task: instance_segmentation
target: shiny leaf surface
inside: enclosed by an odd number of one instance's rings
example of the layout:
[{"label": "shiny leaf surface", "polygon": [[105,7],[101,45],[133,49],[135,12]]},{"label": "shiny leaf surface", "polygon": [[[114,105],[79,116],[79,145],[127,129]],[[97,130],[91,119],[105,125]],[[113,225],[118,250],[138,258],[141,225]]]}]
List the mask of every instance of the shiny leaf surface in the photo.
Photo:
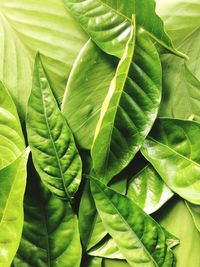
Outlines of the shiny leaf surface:
[{"label": "shiny leaf surface", "polygon": [[127,44],[124,55],[119,64],[114,77],[112,81],[107,95],[103,103],[100,116],[95,133],[93,146],[91,152],[94,170],[100,179],[108,180],[120,172],[123,168],[127,166],[139,149],[150,129],[156,117],[161,96],[161,70],[160,61],[156,49],[150,40],[147,35],[139,34],[137,36],[134,57],[132,62],[134,43],[134,34]]},{"label": "shiny leaf surface", "polygon": [[0,226],[0,265],[3,267],[10,267],[12,261],[14,257],[19,245],[22,232],[23,224],[24,211],[23,210],[23,202],[24,194],[26,183],[26,164],[29,152],[29,149],[26,149],[18,158],[9,165],[4,168],[0,170]]},{"label": "shiny leaf surface", "polygon": [[154,169],[151,165],[148,165],[143,169],[135,176],[129,181],[127,192],[127,196],[141,207],[147,214],[151,214],[157,210],[167,201],[173,196],[173,192],[166,186],[162,179],[159,175]]},{"label": "shiny leaf surface", "polygon": [[46,0],[42,1],[36,0],[31,0],[27,1],[21,0],[14,0],[10,1],[4,0],[0,0],[0,33],[1,37],[0,50],[0,78],[9,90],[16,104],[22,118],[24,118],[28,99],[31,89],[32,70],[34,61],[35,54],[38,50],[47,57],[45,60],[45,67],[52,78],[51,81],[56,89],[55,93],[58,100],[61,101],[68,76],[75,58],[77,54],[88,38],[80,27],[66,10],[61,0]]},{"label": "shiny leaf surface", "polygon": [[52,192],[58,196],[65,199],[70,199],[77,190],[80,182],[82,163],[72,135],[71,131],[59,109],[50,87],[48,80],[41,62],[39,54],[36,58],[35,68],[33,78],[33,86],[28,106],[27,125],[28,138],[32,153],[35,166],[42,180],[49,189]]},{"label": "shiny leaf surface", "polygon": [[39,180],[35,173],[35,169],[29,169],[29,176],[28,185],[26,190],[24,206],[25,212],[25,220],[22,237],[19,249],[13,263],[13,267],[44,267],[48,266],[55,267],[79,267],[81,259],[81,247],[78,229],[78,223],[77,218],[72,209],[70,204],[54,196]]},{"label": "shiny leaf surface", "polygon": [[24,139],[22,132],[20,123],[16,109],[15,105],[10,95],[4,85],[0,81],[0,148],[1,146],[0,153],[0,169],[8,165],[18,157],[22,152],[25,148]]},{"label": "shiny leaf surface", "polygon": [[65,5],[66,5],[81,25],[102,50],[109,54],[114,55],[120,58],[122,57],[125,45],[129,38],[130,28],[132,17],[132,15],[136,15],[137,19],[137,25],[150,34],[153,38],[170,51],[179,54],[174,48],[169,36],[165,33],[162,20],[155,14],[155,2],[152,0],[147,1],[143,0],[128,0],[124,1],[102,0],[64,0]]},{"label": "shiny leaf surface", "polygon": [[116,242],[119,249],[131,266],[141,266],[141,264],[145,264],[147,266],[161,266],[167,264],[166,266],[173,266],[174,259],[171,251],[167,249],[165,233],[156,222],[142,211],[142,209],[129,199],[127,197],[113,191],[97,180],[91,180],[91,188],[99,214],[107,230]]},{"label": "shiny leaf surface", "polygon": [[143,155],[146,157],[169,187],[178,194],[190,202],[198,204],[200,203],[200,181],[199,177],[200,173],[200,155],[199,151],[200,133],[200,124],[192,121],[188,121],[172,119],[158,119],[150,135],[145,141],[142,150]]},{"label": "shiny leaf surface", "polygon": [[62,113],[66,118],[74,134],[79,146],[86,149],[90,149],[92,144],[95,130],[100,114],[101,106],[106,95],[111,81],[115,73],[115,65],[111,57],[102,52],[90,39],[80,52],[75,62],[68,81],[62,104]]}]

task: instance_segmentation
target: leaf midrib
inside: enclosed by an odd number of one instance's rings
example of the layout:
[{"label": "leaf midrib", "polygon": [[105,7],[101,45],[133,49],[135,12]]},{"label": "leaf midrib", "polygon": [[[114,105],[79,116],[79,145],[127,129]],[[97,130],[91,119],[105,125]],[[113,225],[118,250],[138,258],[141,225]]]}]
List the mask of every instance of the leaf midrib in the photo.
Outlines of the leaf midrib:
[{"label": "leaf midrib", "polygon": [[98,184],[93,180],[93,182],[94,182],[97,187],[98,185],[98,187],[101,192],[105,197],[111,204],[112,206],[116,211],[119,217],[121,218],[125,225],[127,225],[127,226],[137,239],[141,245],[141,247],[143,247],[146,253],[150,260],[152,260],[153,264],[157,267],[159,267],[158,264],[157,264],[152,256],[146,248],[142,242],[138,237],[136,233],[133,230],[129,224],[126,220],[121,214],[117,208],[113,203],[108,197]]},{"label": "leaf midrib", "polygon": [[199,168],[200,166],[200,164],[196,162],[189,158],[188,158],[185,156],[181,154],[172,148],[156,140],[152,137],[148,136],[147,139],[149,139],[162,146],[163,146],[174,153],[175,154],[176,154],[188,161],[198,166]]}]

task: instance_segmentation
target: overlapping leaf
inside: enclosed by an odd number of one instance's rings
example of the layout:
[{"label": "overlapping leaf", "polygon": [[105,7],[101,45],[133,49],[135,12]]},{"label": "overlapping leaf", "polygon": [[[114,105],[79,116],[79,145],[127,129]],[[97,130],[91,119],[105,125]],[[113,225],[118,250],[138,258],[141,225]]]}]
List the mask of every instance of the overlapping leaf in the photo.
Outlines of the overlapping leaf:
[{"label": "overlapping leaf", "polygon": [[81,259],[81,247],[78,229],[78,223],[77,218],[69,204],[53,195],[48,189],[44,187],[35,174],[35,170],[29,167],[29,177],[27,190],[26,190],[24,206],[25,210],[25,220],[22,237],[19,249],[13,261],[13,267],[39,267],[43,266],[60,267],[79,267]]},{"label": "overlapping leaf", "polygon": [[199,205],[195,205],[191,203],[187,202],[186,201],[186,206],[187,206],[192,216],[193,217],[194,223],[199,232],[200,232],[200,207]]},{"label": "overlapping leaf", "polygon": [[103,103],[100,116],[95,133],[93,146],[91,152],[93,162],[93,166],[97,176],[108,181],[111,178],[122,170],[131,160],[139,149],[150,129],[156,117],[161,96],[161,69],[159,57],[155,48],[148,36],[141,34],[137,35],[135,52],[133,62],[132,60],[134,45],[134,35],[133,32],[131,38],[127,44],[124,54],[119,64],[114,77],[112,81],[107,95]]},{"label": "overlapping leaf", "polygon": [[154,212],[160,208],[163,204],[173,196],[173,192],[167,187],[161,178],[151,165],[148,165],[129,181],[127,192],[127,196],[140,206],[147,214],[150,214]]},{"label": "overlapping leaf", "polygon": [[28,149],[22,154],[14,161],[11,164],[0,170],[0,226],[0,265],[6,267],[10,267],[12,261],[18,248],[20,241],[23,225],[23,202],[24,194],[26,183],[26,164],[29,152],[29,149]]},{"label": "overlapping leaf", "polygon": [[27,119],[27,124],[28,138],[32,153],[35,166],[42,180],[51,191],[60,197],[69,200],[77,190],[81,179],[82,163],[77,149],[75,145],[74,139],[70,129],[66,121],[60,111],[55,100],[46,75],[40,59],[39,54],[36,59],[33,81],[33,87],[29,101]]},{"label": "overlapping leaf", "polygon": [[174,259],[171,251],[167,249],[166,238],[165,234],[161,227],[150,217],[143,212],[137,205],[126,197],[110,189],[100,182],[96,180],[91,180],[91,188],[98,211],[105,226],[109,233],[116,242],[119,249],[131,266],[136,266],[141,264],[145,264],[148,266],[161,266],[166,264],[166,266],[173,266]]},{"label": "overlapping leaf", "polygon": [[159,119],[156,123],[149,137],[145,141],[142,150],[143,155],[148,159],[168,186],[174,191],[187,200],[195,204],[200,204],[200,181],[199,177],[200,173],[200,155],[199,151],[200,139],[200,124],[196,122],[172,119]]},{"label": "overlapping leaf", "polygon": [[13,1],[0,0],[0,33],[1,37],[0,48],[0,78],[8,88],[16,104],[21,117],[25,118],[25,112],[27,103],[31,88],[32,70],[35,54],[38,50],[46,56],[45,65],[51,77],[51,82],[54,84],[56,97],[61,101],[67,79],[73,63],[80,49],[87,40],[84,32],[65,9],[61,0],[43,0],[45,1],[33,0],[28,1],[20,0],[11,0]]},{"label": "overlapping leaf", "polygon": [[165,33],[162,20],[155,14],[155,2],[152,0],[147,1],[135,0],[128,1],[98,0],[64,0],[65,5],[66,5],[81,25],[102,50],[109,54],[114,55],[120,58],[122,57],[125,45],[129,37],[132,14],[136,15],[137,19],[137,26],[140,27],[146,31],[162,45],[172,52],[179,54],[174,48],[169,36]]},{"label": "overlapping leaf", "polygon": [[10,95],[4,85],[0,82],[0,149],[0,169],[4,167],[16,159],[22,152],[25,148],[24,139],[20,123],[16,109],[16,108],[12,99]]}]

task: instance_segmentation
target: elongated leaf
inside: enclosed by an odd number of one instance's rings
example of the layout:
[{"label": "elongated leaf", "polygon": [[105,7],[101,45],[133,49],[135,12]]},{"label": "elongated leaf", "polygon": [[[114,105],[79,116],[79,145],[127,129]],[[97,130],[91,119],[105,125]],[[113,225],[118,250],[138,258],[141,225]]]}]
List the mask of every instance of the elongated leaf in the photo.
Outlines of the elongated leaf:
[{"label": "elongated leaf", "polygon": [[29,149],[28,149],[22,154],[14,161],[11,164],[0,170],[0,226],[0,260],[1,266],[10,267],[11,263],[19,245],[22,232],[23,224],[23,201],[26,182],[26,164],[29,152]]},{"label": "elongated leaf", "polygon": [[0,137],[0,169],[4,167],[16,159],[22,152],[25,148],[24,139],[22,132],[20,123],[16,109],[16,108],[12,99],[10,95],[4,85],[0,81]]},{"label": "elongated leaf", "polygon": [[142,209],[126,197],[110,189],[97,180],[91,180],[91,188],[98,211],[105,226],[109,233],[116,242],[119,249],[131,266],[136,266],[142,264],[146,264],[146,266],[161,266],[167,264],[167,266],[173,266],[173,262],[174,260],[171,251],[167,249],[165,233],[159,225],[150,217],[143,212]]},{"label": "elongated leaf", "polygon": [[25,201],[24,205],[25,211],[25,220],[22,237],[19,249],[14,259],[13,264],[14,267],[39,267],[43,266],[60,267],[79,267],[81,259],[81,247],[78,229],[78,223],[77,218],[69,204],[53,195],[39,180],[35,174],[35,170],[30,168],[29,171],[29,177],[28,184],[25,196]]},{"label": "elongated leaf", "polygon": [[175,235],[180,239],[180,245],[173,250],[177,260],[176,263],[176,267],[200,266],[200,259],[199,255],[200,243],[200,234],[197,230],[194,224],[191,216],[183,200],[175,198],[171,200],[157,213],[156,218],[163,226]]},{"label": "elongated leaf", "polygon": [[187,121],[171,119],[159,119],[156,123],[149,137],[145,141],[142,150],[143,155],[148,159],[165,182],[171,189],[190,202],[198,204],[200,203],[200,181],[199,177],[200,173],[200,155],[199,151],[200,139],[200,124],[192,121]]},{"label": "elongated leaf", "polygon": [[61,101],[68,76],[75,58],[80,49],[88,39],[80,27],[66,10],[62,3],[62,0],[46,0],[42,1],[36,0],[31,0],[27,1],[21,0],[14,0],[10,1],[4,0],[0,0],[0,33],[1,37],[0,50],[0,78],[8,88],[16,104],[22,118],[24,118],[28,99],[31,89],[32,70],[36,51],[39,51],[49,58],[45,60],[45,66],[52,77],[52,82],[56,88],[55,93],[58,100]]},{"label": "elongated leaf", "polygon": [[124,55],[119,64],[115,75],[111,83],[108,93],[102,106],[100,118],[95,132],[94,141],[91,153],[93,161],[93,165],[97,176],[101,179],[107,180],[121,171],[132,159],[139,149],[150,129],[156,117],[161,96],[161,70],[160,61],[156,50],[154,46],[147,36],[141,33],[137,35],[135,53],[133,63],[132,60],[134,45],[134,36],[132,32],[131,38],[127,44]]},{"label": "elongated leaf", "polygon": [[138,27],[140,27],[146,31],[162,45],[174,53],[179,54],[174,48],[169,36],[165,33],[162,21],[155,13],[155,2],[152,0],[147,1],[143,0],[116,1],[108,0],[64,0],[65,5],[69,8],[72,13],[82,26],[97,44],[102,49],[109,54],[114,55],[120,58],[122,57],[125,45],[129,38],[130,28],[132,16],[133,14],[137,16],[137,21]]},{"label": "elongated leaf", "polygon": [[115,65],[111,57],[108,56],[104,53],[90,40],[89,40],[80,52],[75,62],[68,81],[62,105],[62,113],[66,118],[72,130],[79,145],[84,148],[89,149],[92,145],[95,129],[99,118],[101,106],[106,95],[111,81],[115,72]]},{"label": "elongated leaf", "polygon": [[194,222],[195,225],[199,232],[200,232],[200,207],[199,205],[195,205],[188,202],[186,202],[186,206],[187,206],[193,218]]},{"label": "elongated leaf", "polygon": [[47,78],[39,56],[39,54],[36,59],[33,81],[33,87],[29,101],[27,119],[27,126],[28,138],[32,153],[35,166],[42,180],[50,190],[58,196],[65,199],[70,199],[77,190],[80,182],[82,165],[81,160],[75,145],[72,133],[58,107],[53,95]]},{"label": "elongated leaf", "polygon": [[151,165],[148,165],[129,181],[127,192],[127,196],[136,203],[148,214],[150,214],[154,212],[160,208],[163,204],[173,196],[173,192],[166,186],[162,179],[154,169]]}]

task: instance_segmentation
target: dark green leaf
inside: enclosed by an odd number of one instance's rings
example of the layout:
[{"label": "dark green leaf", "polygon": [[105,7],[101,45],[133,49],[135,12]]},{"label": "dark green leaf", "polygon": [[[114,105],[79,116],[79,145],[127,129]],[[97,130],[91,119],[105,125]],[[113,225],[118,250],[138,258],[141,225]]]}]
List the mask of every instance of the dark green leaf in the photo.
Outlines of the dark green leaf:
[{"label": "dark green leaf", "polygon": [[70,199],[77,190],[80,182],[82,165],[78,151],[75,145],[73,136],[67,123],[60,111],[53,95],[47,78],[44,69],[40,60],[39,54],[36,59],[35,68],[33,78],[33,86],[28,106],[27,125],[28,138],[32,153],[35,166],[42,180],[51,192],[64,199]]}]

